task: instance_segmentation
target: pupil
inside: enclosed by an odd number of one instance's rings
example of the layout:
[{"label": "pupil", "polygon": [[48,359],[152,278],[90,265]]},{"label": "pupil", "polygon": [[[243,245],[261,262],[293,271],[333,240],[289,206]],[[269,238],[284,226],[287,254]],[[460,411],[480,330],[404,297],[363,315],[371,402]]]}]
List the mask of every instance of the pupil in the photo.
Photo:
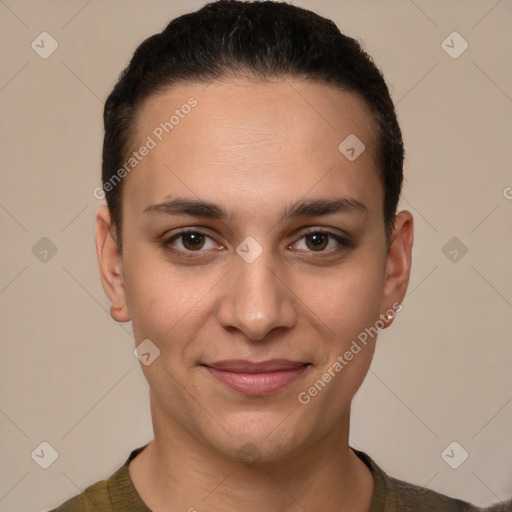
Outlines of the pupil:
[{"label": "pupil", "polygon": [[323,233],[319,233],[311,235],[310,234],[310,238],[313,248],[321,248],[325,247],[325,243],[327,239],[327,235]]},{"label": "pupil", "polygon": [[203,235],[202,235],[198,233],[189,233],[185,235],[185,244],[184,242],[185,247],[189,248],[190,249],[197,249],[201,244]]}]

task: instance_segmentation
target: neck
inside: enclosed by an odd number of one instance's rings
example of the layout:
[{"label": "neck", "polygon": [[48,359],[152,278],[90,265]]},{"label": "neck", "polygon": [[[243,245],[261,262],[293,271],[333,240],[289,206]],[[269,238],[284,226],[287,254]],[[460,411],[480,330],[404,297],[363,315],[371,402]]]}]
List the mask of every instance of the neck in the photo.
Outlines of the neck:
[{"label": "neck", "polygon": [[149,508],[154,512],[160,512],[172,510],[222,512],[239,511],[242,505],[245,512],[259,512],[263,510],[285,512],[300,512],[320,509],[325,512],[357,511],[368,512],[373,494],[373,478],[368,468],[349,448],[348,441],[349,411],[337,431],[328,434],[315,444],[296,450],[284,460],[243,462],[230,458],[201,442],[176,423],[152,409],[155,438],[129,465],[130,476],[138,493]]}]

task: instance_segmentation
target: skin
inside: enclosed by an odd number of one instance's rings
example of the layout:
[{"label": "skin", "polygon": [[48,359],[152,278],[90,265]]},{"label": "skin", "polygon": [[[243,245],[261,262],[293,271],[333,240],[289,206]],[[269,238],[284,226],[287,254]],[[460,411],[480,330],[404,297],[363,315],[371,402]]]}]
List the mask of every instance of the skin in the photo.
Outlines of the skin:
[{"label": "skin", "polygon": [[[149,384],[154,440],[129,465],[130,476],[140,496],[154,512],[191,509],[215,511],[262,511],[369,511],[374,481],[367,467],[348,447],[350,403],[366,374],[374,352],[375,337],[305,406],[296,399],[299,393],[308,390],[363,331],[404,298],[409,280],[413,237],[412,215],[407,211],[398,212],[392,245],[386,246],[383,213],[383,189],[375,163],[375,139],[370,111],[358,97],[324,84],[284,80],[264,84],[226,78],[210,84],[179,84],[147,99],[138,110],[133,147],[138,148],[161,122],[192,95],[199,103],[138,165],[125,179],[123,186],[123,254],[118,251],[107,206],[98,209],[96,243],[102,283],[111,303],[111,316],[118,322],[132,321],[136,344],[149,338],[162,353],[150,366],[140,365]],[[201,364],[225,359],[268,360],[276,357],[311,363],[309,367],[289,386],[264,396],[247,396],[214,379]],[[284,207],[302,199],[352,198],[364,204],[367,209],[285,219],[279,218]],[[233,215],[222,219],[143,212],[149,206],[177,197],[214,202]],[[338,149],[339,143],[352,133],[365,143],[366,150],[352,163]],[[246,237],[254,237],[264,252],[249,264],[235,250]],[[165,248],[162,241],[187,226],[207,234],[202,240],[179,237],[168,244],[180,253]],[[317,247],[311,241],[320,228],[350,238],[347,248],[329,236]],[[249,442],[257,461],[249,463],[240,453]]]}]

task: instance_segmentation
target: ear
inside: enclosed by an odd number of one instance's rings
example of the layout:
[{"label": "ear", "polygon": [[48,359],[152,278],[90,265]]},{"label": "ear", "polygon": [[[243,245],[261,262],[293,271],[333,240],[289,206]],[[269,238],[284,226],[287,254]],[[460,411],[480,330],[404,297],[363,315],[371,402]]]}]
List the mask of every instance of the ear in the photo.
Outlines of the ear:
[{"label": "ear", "polygon": [[113,319],[119,322],[126,322],[130,320],[129,312],[127,307],[122,267],[123,263],[121,254],[117,246],[114,235],[115,231],[112,225],[109,209],[106,205],[102,205],[98,210],[96,216],[96,248],[101,280],[104,290],[111,302],[110,313]]},{"label": "ear", "polygon": [[413,233],[413,219],[412,214],[408,211],[404,210],[397,214],[393,234],[392,241],[387,254],[386,272],[382,304],[381,318],[387,328],[392,324],[398,310],[405,296],[409,281],[412,259]]}]

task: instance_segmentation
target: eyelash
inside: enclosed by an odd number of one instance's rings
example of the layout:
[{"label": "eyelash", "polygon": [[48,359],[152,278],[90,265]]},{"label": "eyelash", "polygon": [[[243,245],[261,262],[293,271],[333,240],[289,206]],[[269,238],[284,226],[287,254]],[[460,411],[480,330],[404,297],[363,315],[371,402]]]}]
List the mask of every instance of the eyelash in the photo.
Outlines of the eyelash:
[{"label": "eyelash", "polygon": [[[194,251],[177,249],[170,244],[175,241],[186,235],[191,233],[201,235],[206,237],[212,239],[207,233],[195,228],[189,228],[180,231],[164,239],[161,243],[164,249],[169,250],[179,255],[189,258],[195,258],[200,257],[207,251],[201,250]],[[314,257],[321,257],[322,254],[329,255],[336,254],[353,246],[352,242],[345,238],[333,232],[323,229],[317,229],[304,233],[303,233],[299,240],[311,235],[318,234],[324,234],[335,240],[341,246],[333,250],[328,250],[316,251],[310,250],[306,252],[320,255]]]}]

